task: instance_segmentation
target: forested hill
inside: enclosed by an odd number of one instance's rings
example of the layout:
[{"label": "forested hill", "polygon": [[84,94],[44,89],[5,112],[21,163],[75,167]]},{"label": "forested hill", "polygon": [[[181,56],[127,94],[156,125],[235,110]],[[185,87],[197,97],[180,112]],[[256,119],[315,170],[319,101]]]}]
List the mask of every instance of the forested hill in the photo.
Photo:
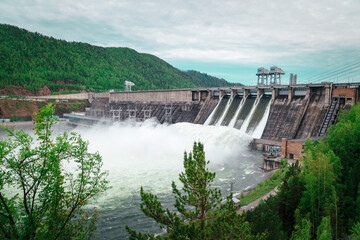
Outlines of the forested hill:
[{"label": "forested hill", "polygon": [[30,90],[35,91],[47,84],[52,92],[57,92],[64,89],[77,91],[81,90],[100,91],[111,89],[122,90],[125,79],[135,83],[134,90],[143,90],[217,86],[232,85],[224,80],[208,76],[204,77],[199,73],[195,74],[178,70],[156,56],[140,53],[128,48],[105,48],[77,42],[70,42],[56,39],[5,24],[0,24],[0,89],[10,88],[10,86],[22,86]]},{"label": "forested hill", "polygon": [[238,84],[230,83],[224,79],[220,79],[216,77],[203,73],[193,70],[189,70],[185,73],[187,73],[192,77],[195,79],[199,79],[200,80],[199,84],[203,87],[205,83],[209,85],[205,85],[207,87],[216,86],[223,87],[228,86],[232,86],[236,85],[239,86],[243,86],[243,84],[237,83]]}]

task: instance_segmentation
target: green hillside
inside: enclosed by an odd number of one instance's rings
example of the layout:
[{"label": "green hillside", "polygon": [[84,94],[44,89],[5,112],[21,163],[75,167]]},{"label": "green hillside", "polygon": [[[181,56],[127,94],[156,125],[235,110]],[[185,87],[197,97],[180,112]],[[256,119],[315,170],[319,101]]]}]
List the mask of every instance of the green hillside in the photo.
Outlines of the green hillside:
[{"label": "green hillside", "polygon": [[232,85],[224,80],[211,77],[202,77],[200,73],[195,74],[178,70],[156,56],[140,53],[128,48],[108,48],[93,46],[89,44],[76,42],[69,42],[44,36],[38,33],[32,33],[20,28],[0,23],[0,89],[12,88],[10,86],[22,86],[30,90],[35,91],[47,84],[52,92],[56,92],[64,90],[80,91],[78,90],[104,91],[110,89],[122,90],[125,79],[135,83],[134,90],[168,89],[194,87],[210,87],[214,86]]},{"label": "green hillside", "polygon": [[242,84],[236,83],[238,84],[228,82],[224,79],[220,79],[218,78],[207,74],[192,70],[190,70],[185,73],[188,73],[192,78],[197,79],[200,81],[199,84],[205,87],[210,87],[214,86],[218,87],[233,86],[243,86],[243,84]]}]

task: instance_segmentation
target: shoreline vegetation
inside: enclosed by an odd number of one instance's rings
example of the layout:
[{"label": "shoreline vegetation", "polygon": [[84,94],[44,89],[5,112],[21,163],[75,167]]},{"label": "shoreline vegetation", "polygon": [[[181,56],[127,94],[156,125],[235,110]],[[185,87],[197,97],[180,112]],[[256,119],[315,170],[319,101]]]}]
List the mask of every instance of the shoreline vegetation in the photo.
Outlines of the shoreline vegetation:
[{"label": "shoreline vegetation", "polygon": [[[102,158],[98,152],[92,153],[88,151],[88,143],[81,138],[77,133],[70,133],[64,132],[55,137],[53,127],[57,122],[57,118],[54,118],[55,108],[51,103],[40,109],[33,121],[34,125],[33,134],[4,127],[4,129],[8,136],[0,139],[0,239],[91,239],[96,228],[96,223],[99,215],[96,209],[85,208],[89,201],[109,189],[108,172],[101,169],[103,165]],[[65,168],[63,164],[71,164],[71,170]],[[18,189],[19,191],[10,192],[6,189]]]},{"label": "shoreline vegetation", "polygon": [[259,199],[264,197],[265,196],[281,184],[282,180],[282,179],[285,175],[287,168],[281,168],[283,169],[279,169],[271,171],[266,173],[267,175],[266,179],[263,181],[258,183],[255,187],[241,193],[238,197],[240,201],[240,205],[241,209],[249,205]]}]

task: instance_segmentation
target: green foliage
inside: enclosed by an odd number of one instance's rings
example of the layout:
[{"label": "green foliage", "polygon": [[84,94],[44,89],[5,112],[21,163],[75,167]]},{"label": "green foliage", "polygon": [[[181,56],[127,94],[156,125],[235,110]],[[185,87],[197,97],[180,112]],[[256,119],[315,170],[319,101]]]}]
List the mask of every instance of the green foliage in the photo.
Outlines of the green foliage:
[{"label": "green foliage", "polygon": [[298,161],[290,166],[276,172],[271,176],[279,181],[279,191],[277,195],[269,197],[266,201],[263,201],[254,209],[245,213],[246,220],[250,222],[252,230],[252,233],[267,233],[267,239],[279,240],[280,239],[289,239],[294,228],[295,222],[296,222],[294,216],[304,189],[304,185],[299,176],[301,172]]},{"label": "green foliage", "polygon": [[242,195],[240,199],[241,199],[241,206],[244,206],[268,193],[276,187],[280,185],[285,174],[287,170],[288,169],[284,168],[280,170],[277,170],[271,177],[271,178],[259,183],[256,187],[255,189],[249,191],[246,195]]},{"label": "green foliage", "polygon": [[282,160],[281,158],[280,164],[280,168],[286,168],[286,167],[288,163],[288,159],[287,158],[283,158]]},{"label": "green foliage", "polygon": [[[212,209],[218,206],[221,201],[221,195],[220,190],[216,188],[212,189],[210,187],[215,177],[215,173],[209,171],[206,166],[209,162],[205,160],[205,153],[203,149],[203,145],[200,143],[194,143],[193,152],[188,155],[184,153],[184,167],[185,171],[179,175],[179,179],[183,185],[183,189],[184,195],[178,190],[174,181],[172,184],[173,192],[175,195],[175,206],[185,219],[194,220],[198,219],[201,220],[205,220],[208,215],[212,213]],[[187,210],[186,205],[195,207],[195,211]]]},{"label": "green foliage", "polygon": [[[75,133],[67,134],[66,132],[53,139],[51,130],[56,121],[54,117],[54,107],[50,104],[41,109],[34,121],[36,141],[28,134],[24,132],[5,129],[11,138],[0,141],[0,238],[11,239],[90,239],[94,230],[97,217],[96,211],[91,217],[89,212],[84,210],[84,206],[93,198],[108,189],[107,173],[101,171],[102,163],[101,156],[97,153],[88,153],[88,143],[84,141]],[[72,171],[65,170],[64,165],[71,165]]]},{"label": "green foliage", "polygon": [[[301,198],[301,203],[297,206],[302,217],[308,216],[313,225],[312,230],[312,236],[318,235],[318,238],[331,238],[331,234],[335,239],[339,236],[347,235],[353,223],[359,220],[359,215],[360,209],[358,196],[360,179],[359,175],[360,169],[360,106],[356,105],[347,113],[342,113],[339,122],[329,130],[328,136],[320,142],[316,141],[312,144],[310,140],[306,141],[304,150],[306,154],[304,159],[303,170],[301,178],[305,185],[305,190]],[[330,225],[326,233],[322,233],[325,222]]]},{"label": "green foliage", "polygon": [[305,190],[303,194],[299,208],[303,216],[310,215],[310,218],[315,227],[313,235],[314,233],[315,235],[316,227],[319,226],[323,218],[332,214],[336,211],[335,207],[337,206],[337,199],[333,197],[336,195],[336,182],[338,179],[338,175],[336,174],[336,170],[341,164],[338,157],[326,146],[325,141],[306,147],[306,156],[304,159],[304,167],[302,175],[305,185]]},{"label": "green foliage", "polygon": [[195,84],[200,86],[207,87],[220,86],[218,87],[235,86],[244,86],[241,84],[229,83],[224,79],[220,79],[209,75],[205,73],[201,73],[197,71],[191,70],[190,70],[185,73],[187,73],[195,80],[193,80]]},{"label": "green foliage", "polygon": [[169,209],[164,209],[154,194],[144,192],[141,187],[141,196],[142,202],[140,207],[145,215],[152,218],[167,230],[168,236],[155,236],[151,234],[143,234],[126,227],[131,239],[216,239],[263,239],[266,235],[261,235],[255,236],[251,234],[251,228],[248,222],[244,221],[243,217],[236,213],[237,208],[232,200],[232,196],[228,197],[226,203],[221,205],[221,192],[216,188],[211,188],[211,184],[215,177],[215,173],[210,172],[207,168],[208,161],[205,160],[205,155],[203,145],[195,142],[193,148],[193,152],[189,154],[185,153],[184,158],[184,165],[185,171],[178,176],[183,186],[180,192],[174,182],[172,184],[173,192],[175,196],[175,207],[177,212],[170,211]]},{"label": "green foliage", "polygon": [[[252,211],[246,213],[246,219],[252,226],[252,232],[267,232],[270,239],[288,239],[291,235],[291,239],[337,239],[351,235],[355,239],[359,239],[360,199],[360,105],[356,105],[347,113],[342,113],[339,122],[329,130],[328,135],[321,142],[306,140],[304,149],[305,155],[300,169],[299,164],[292,165],[286,173],[277,196],[269,199]],[[275,236],[267,226],[270,222],[275,224],[279,232],[283,232],[284,236]],[[271,212],[272,216],[266,216],[267,212]]]},{"label": "green foliage", "polygon": [[360,240],[360,221],[356,223],[355,223],[352,229],[351,230],[352,235],[351,236],[353,240]]},{"label": "green foliage", "polygon": [[12,122],[27,121],[32,121],[32,116],[17,116],[13,115],[10,117],[10,121]]},{"label": "green foliage", "polygon": [[128,48],[106,48],[94,46],[85,43],[69,42],[44,36],[38,33],[32,33],[10,25],[0,24],[0,89],[5,89],[12,85],[21,86],[33,91],[47,85],[56,94],[64,92],[69,93],[78,92],[85,89],[92,91],[103,91],[111,89],[124,90],[124,80],[135,82],[134,90],[144,90],[217,86],[230,84],[223,80],[208,76],[202,78],[203,74],[192,75],[177,69],[153,55],[140,53]]},{"label": "green foliage", "polygon": [[330,222],[330,217],[323,217],[320,226],[318,227],[317,234],[317,239],[320,240],[331,240],[332,238],[332,234]]},{"label": "green foliage", "polygon": [[303,180],[300,176],[301,172],[298,162],[291,165],[286,173],[282,183],[279,188],[278,199],[279,212],[278,213],[282,223],[283,229],[287,237],[290,237],[293,230],[294,230],[295,220],[295,212],[300,202],[302,196],[305,189]]},{"label": "green foliage", "polygon": [[311,238],[311,227],[312,225],[310,221],[306,219],[303,219],[300,225],[296,225],[295,228],[295,229],[290,239],[291,240],[310,240]]},{"label": "green foliage", "polygon": [[358,191],[356,201],[355,205],[356,203],[356,210],[355,208],[356,212],[357,218],[356,220],[360,221],[360,182],[358,186]]},{"label": "green foliage", "polygon": [[282,223],[280,218],[278,214],[279,208],[278,202],[276,197],[270,196],[267,201],[261,201],[257,207],[251,211],[246,212],[246,219],[251,225],[251,232],[254,234],[264,234],[267,236],[266,239],[272,239],[276,240],[285,239],[284,233],[282,229]]},{"label": "green foliage", "polygon": [[351,228],[355,222],[360,220],[360,215],[358,215],[356,209],[360,208],[356,203],[360,181],[360,110],[360,106],[358,103],[347,113],[340,114],[340,120],[334,127],[330,128],[326,142],[330,149],[332,149],[335,155],[338,156],[341,162],[341,176],[339,173],[339,184],[338,190],[342,207],[341,215],[343,215],[341,218],[347,221],[344,225],[345,229]]}]

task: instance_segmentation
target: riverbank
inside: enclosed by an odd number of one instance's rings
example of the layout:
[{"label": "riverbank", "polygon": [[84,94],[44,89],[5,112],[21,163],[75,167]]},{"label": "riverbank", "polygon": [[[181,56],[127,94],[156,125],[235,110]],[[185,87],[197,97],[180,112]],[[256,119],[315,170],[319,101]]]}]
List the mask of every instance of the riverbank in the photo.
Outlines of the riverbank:
[{"label": "riverbank", "polygon": [[261,200],[265,200],[269,197],[276,194],[284,176],[286,172],[286,167],[285,169],[281,169],[275,170],[268,172],[268,174],[265,181],[261,182],[254,188],[242,193],[239,197],[240,201],[240,206],[241,206],[238,211],[238,213],[242,213],[242,212],[250,210],[256,207],[257,207]]}]

